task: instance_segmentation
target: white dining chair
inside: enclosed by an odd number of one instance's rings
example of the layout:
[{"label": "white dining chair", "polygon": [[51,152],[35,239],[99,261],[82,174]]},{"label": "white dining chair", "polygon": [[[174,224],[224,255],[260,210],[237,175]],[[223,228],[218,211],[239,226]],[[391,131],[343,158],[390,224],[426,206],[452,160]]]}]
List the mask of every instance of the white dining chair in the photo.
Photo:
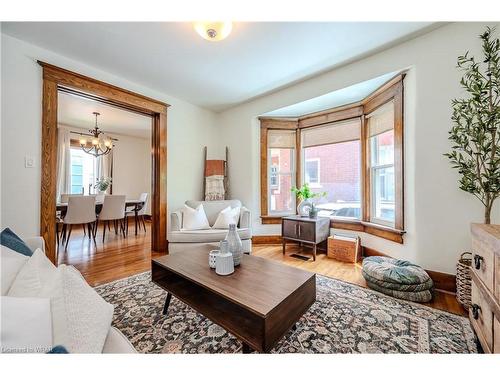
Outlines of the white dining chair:
[{"label": "white dining chair", "polygon": [[[82,225],[83,227],[87,226],[89,239],[92,235],[95,243],[95,226],[96,222],[95,201],[95,197],[91,196],[70,196],[68,199],[68,204],[66,213],[62,219],[63,227],[63,243],[65,240],[65,250],[67,249],[73,225]],[[69,227],[68,235],[66,236],[67,229]]]},{"label": "white dining chair", "polygon": [[[142,207],[137,213],[137,217],[140,223],[141,223],[146,233],[146,229],[144,216],[146,213],[148,201],[148,198],[149,194],[147,193],[141,193],[140,198],[139,196],[139,201],[144,202],[143,206]],[[134,216],[135,218],[135,210],[133,209],[131,210],[127,210],[126,213],[127,218],[126,219],[126,227],[128,233],[128,217]]]},{"label": "white dining chair", "polygon": [[98,216],[98,222],[103,222],[103,243],[105,239],[106,224],[113,220],[116,234],[118,234],[118,225],[120,226],[120,230],[125,237],[125,224],[124,220],[125,216],[125,209],[126,195],[105,195],[104,200],[102,205],[102,209]]},{"label": "white dining chair", "polygon": [[69,197],[74,196],[81,196],[84,194],[82,193],[78,194],[61,194],[60,199],[60,203],[68,203]]}]

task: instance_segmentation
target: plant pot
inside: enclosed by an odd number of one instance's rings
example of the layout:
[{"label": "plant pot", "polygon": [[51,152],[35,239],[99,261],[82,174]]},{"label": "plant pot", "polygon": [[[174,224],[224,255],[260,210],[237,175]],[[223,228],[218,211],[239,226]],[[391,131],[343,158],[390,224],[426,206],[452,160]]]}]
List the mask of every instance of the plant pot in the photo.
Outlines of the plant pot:
[{"label": "plant pot", "polygon": [[312,208],[313,203],[312,202],[311,198],[306,198],[308,199],[303,199],[298,205],[297,207],[297,211],[299,215],[305,217],[309,216],[309,213]]}]

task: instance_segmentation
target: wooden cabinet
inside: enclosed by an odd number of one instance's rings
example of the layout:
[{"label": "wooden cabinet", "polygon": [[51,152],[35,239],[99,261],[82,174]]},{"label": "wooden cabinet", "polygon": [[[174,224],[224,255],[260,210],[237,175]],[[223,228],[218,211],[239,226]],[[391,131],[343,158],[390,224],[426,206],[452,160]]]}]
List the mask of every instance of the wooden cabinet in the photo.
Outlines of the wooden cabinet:
[{"label": "wooden cabinet", "polygon": [[320,217],[313,219],[296,215],[292,216],[282,218],[282,230],[283,254],[285,254],[286,248],[286,241],[289,240],[295,241],[312,245],[313,249],[313,260],[316,260],[316,252],[318,244],[327,240],[330,232],[330,219],[327,217]]},{"label": "wooden cabinet", "polygon": [[485,352],[490,353],[500,353],[500,281],[500,225],[472,224],[471,228],[472,234],[472,251],[473,255],[472,270],[472,290],[471,294],[472,304],[469,312],[469,316],[473,327]]}]

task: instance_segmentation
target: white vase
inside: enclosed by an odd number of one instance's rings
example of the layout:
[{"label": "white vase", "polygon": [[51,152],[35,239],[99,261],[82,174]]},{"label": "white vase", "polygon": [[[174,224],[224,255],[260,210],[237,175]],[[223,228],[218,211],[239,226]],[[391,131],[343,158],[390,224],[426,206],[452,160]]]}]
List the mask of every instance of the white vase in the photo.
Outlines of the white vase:
[{"label": "white vase", "polygon": [[243,253],[242,242],[236,230],[236,224],[230,224],[228,233],[225,239],[228,244],[228,251],[233,255],[234,266],[238,266],[240,264]]}]

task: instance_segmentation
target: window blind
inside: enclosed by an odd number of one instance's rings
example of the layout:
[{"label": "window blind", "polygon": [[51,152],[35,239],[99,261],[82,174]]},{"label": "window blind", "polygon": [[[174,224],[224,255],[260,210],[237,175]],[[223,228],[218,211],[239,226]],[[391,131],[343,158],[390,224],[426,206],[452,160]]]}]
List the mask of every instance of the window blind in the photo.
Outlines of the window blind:
[{"label": "window blind", "polygon": [[304,148],[351,141],[360,139],[361,118],[356,118],[347,120],[340,121],[324,125],[306,128],[301,131],[302,139],[302,147]]},{"label": "window blind", "polygon": [[372,137],[393,129],[394,127],[394,101],[391,101],[383,105],[367,116],[368,122],[368,133],[369,137]]},{"label": "window blind", "polygon": [[268,148],[296,148],[296,133],[294,130],[288,131],[290,130],[268,130]]}]

